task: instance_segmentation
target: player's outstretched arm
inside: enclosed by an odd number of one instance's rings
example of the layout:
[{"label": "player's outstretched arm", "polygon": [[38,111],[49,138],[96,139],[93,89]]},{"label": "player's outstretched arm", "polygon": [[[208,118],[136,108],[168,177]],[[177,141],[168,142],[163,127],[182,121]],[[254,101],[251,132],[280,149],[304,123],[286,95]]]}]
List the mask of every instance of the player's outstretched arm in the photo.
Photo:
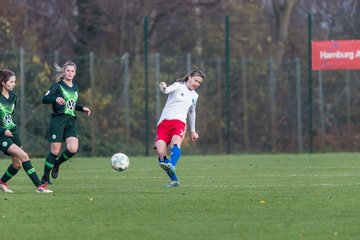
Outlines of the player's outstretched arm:
[{"label": "player's outstretched arm", "polygon": [[87,107],[83,107],[83,112],[87,113],[87,116],[90,116],[91,112],[91,110]]},{"label": "player's outstretched arm", "polygon": [[159,85],[160,91],[165,94],[168,94],[180,88],[179,82],[178,84],[177,82],[169,86],[167,86],[165,82],[161,82]]}]

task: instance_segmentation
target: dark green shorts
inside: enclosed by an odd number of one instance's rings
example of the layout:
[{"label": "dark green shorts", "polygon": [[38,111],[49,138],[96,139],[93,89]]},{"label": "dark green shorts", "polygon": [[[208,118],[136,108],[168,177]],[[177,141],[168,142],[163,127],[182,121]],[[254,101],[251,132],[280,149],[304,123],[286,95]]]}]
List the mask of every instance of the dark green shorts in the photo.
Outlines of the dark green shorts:
[{"label": "dark green shorts", "polygon": [[8,155],[7,151],[9,147],[13,144],[15,144],[20,147],[22,147],[21,144],[20,138],[15,127],[11,131],[13,135],[13,137],[6,137],[5,135],[1,135],[0,138],[0,150],[6,154]]},{"label": "dark green shorts", "polygon": [[78,134],[76,126],[76,118],[72,116],[64,115],[60,115],[51,118],[49,130],[49,134],[48,138],[49,142],[64,142],[66,138],[70,137],[74,137],[78,138]]}]

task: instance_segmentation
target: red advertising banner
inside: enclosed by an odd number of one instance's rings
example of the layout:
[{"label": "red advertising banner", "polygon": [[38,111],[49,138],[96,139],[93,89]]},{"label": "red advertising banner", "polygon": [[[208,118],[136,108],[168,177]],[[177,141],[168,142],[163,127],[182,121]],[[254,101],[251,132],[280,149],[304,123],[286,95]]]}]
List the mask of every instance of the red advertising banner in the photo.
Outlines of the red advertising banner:
[{"label": "red advertising banner", "polygon": [[312,70],[331,70],[354,69],[360,69],[360,40],[341,40],[337,41],[312,41]]}]

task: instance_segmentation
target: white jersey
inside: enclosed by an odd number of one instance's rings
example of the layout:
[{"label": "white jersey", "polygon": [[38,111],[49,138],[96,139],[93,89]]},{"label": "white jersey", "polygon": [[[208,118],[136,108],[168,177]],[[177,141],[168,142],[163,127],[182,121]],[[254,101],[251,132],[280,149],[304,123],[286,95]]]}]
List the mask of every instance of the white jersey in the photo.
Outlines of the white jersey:
[{"label": "white jersey", "polygon": [[198,97],[198,95],[195,90],[191,90],[186,86],[185,82],[177,82],[161,90],[165,94],[169,94],[166,103],[159,120],[158,125],[165,119],[168,120],[172,120],[176,119],[181,121],[186,124],[187,116],[189,114],[189,121],[190,129],[193,133],[195,130],[195,118],[196,114],[195,110]]}]

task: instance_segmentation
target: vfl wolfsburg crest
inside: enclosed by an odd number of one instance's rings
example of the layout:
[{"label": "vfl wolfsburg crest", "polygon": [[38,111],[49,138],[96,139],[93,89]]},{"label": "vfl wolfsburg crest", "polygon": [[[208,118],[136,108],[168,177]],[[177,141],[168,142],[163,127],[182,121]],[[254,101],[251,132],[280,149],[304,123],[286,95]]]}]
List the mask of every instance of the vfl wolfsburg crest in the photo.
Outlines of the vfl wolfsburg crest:
[{"label": "vfl wolfsburg crest", "polygon": [[10,105],[8,102],[2,101],[0,103],[0,114],[1,124],[4,128],[9,130],[16,126],[12,118],[12,112],[14,111],[16,98],[11,99],[12,103]]},{"label": "vfl wolfsburg crest", "polygon": [[66,104],[66,108],[72,111],[75,110],[76,102],[74,99],[71,99],[67,101]]},{"label": "vfl wolfsburg crest", "polygon": [[3,117],[3,124],[6,129],[12,129],[15,125],[15,124],[12,119],[12,115],[8,113]]},{"label": "vfl wolfsburg crest", "polygon": [[10,114],[6,114],[4,117],[3,121],[5,125],[8,125],[12,123],[13,121],[12,120],[12,116]]}]

